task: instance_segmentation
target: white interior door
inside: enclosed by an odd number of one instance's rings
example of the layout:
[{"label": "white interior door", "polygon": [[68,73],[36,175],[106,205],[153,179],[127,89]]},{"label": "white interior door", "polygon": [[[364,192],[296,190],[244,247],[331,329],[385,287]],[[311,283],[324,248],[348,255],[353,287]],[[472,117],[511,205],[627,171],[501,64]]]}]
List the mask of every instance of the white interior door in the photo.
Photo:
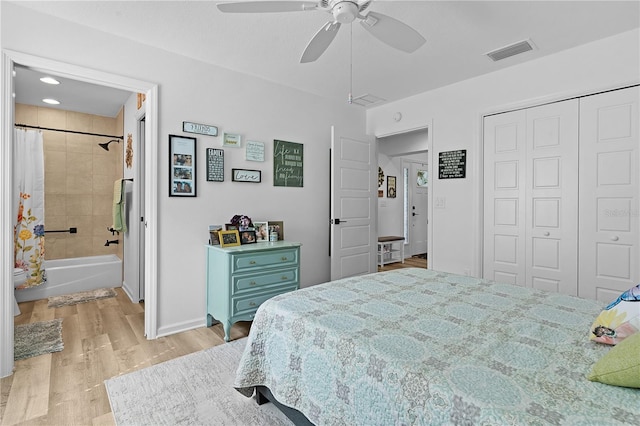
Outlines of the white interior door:
[{"label": "white interior door", "polygon": [[636,87],[585,97],[580,100],[581,115],[580,126],[580,261],[580,296],[607,302],[613,300],[622,292],[637,284],[640,279],[639,247],[640,242],[639,163],[639,109],[640,87]]},{"label": "white interior door", "polygon": [[574,99],[526,109],[526,215],[526,286],[571,295],[577,295],[578,227],[578,100]]},{"label": "white interior door", "polygon": [[[140,221],[138,229],[138,278],[138,301],[144,300],[145,296],[145,271],[144,267],[145,251],[145,243],[146,221],[144,217],[145,206],[144,205],[144,190],[145,186],[144,181],[145,177],[144,162],[138,158],[137,170],[138,169],[135,186],[138,190],[138,211],[140,214]],[[138,147],[139,156],[145,152],[145,129],[146,121],[143,116],[138,122],[138,138],[139,142]],[[138,220],[138,218],[133,218],[133,220]]]},{"label": "white interior door", "polygon": [[411,162],[408,182],[409,190],[411,194],[411,202],[409,206],[409,239],[410,247],[409,254],[410,256],[427,253],[427,238],[428,196],[427,163],[421,163]]},{"label": "white interior door", "polygon": [[525,140],[526,114],[524,110],[484,117],[484,227],[483,250],[483,277],[490,279],[522,286],[526,286],[525,233],[525,177],[526,149]]},{"label": "white interior door", "polygon": [[332,126],[331,159],[331,280],[362,274],[371,273],[377,271],[375,258],[377,246],[376,242],[377,228],[375,204],[377,200],[377,166],[375,146],[375,139],[366,135],[350,136],[343,135],[336,127]]}]

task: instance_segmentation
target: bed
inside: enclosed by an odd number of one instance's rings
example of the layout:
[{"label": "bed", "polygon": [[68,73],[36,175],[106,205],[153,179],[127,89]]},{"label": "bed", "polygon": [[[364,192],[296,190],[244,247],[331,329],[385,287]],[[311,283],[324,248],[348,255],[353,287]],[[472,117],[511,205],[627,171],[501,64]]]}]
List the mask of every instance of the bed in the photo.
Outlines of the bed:
[{"label": "bed", "polygon": [[611,348],[589,340],[589,327],[603,307],[599,302],[474,278],[415,268],[407,268],[334,281],[274,297],[263,304],[256,314],[236,376],[234,387],[246,396],[252,396],[256,388],[266,389],[280,405],[294,409],[315,425],[434,425],[451,424],[504,425],[565,424],[585,425],[636,424],[640,415],[640,390],[588,381],[586,377],[592,365]]}]

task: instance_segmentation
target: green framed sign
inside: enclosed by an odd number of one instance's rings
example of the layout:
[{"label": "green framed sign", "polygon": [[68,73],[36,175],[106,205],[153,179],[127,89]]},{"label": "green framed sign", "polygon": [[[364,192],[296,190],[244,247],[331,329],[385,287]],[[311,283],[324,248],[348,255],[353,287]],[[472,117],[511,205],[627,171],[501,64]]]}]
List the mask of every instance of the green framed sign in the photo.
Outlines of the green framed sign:
[{"label": "green framed sign", "polygon": [[303,165],[304,161],[303,150],[303,144],[278,140],[274,140],[274,161],[273,178],[274,186],[295,187],[303,187]]}]

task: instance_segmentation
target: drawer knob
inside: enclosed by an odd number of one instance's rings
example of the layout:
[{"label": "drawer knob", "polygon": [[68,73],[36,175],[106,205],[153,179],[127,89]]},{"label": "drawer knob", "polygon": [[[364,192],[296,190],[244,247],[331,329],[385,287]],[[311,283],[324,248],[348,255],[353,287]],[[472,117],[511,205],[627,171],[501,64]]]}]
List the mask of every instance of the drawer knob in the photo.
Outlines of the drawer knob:
[{"label": "drawer knob", "polygon": [[248,263],[251,264],[253,264],[251,265],[256,264],[256,261],[252,260]]},{"label": "drawer knob", "polygon": [[251,281],[249,284],[252,286],[256,285],[256,282],[255,281]]},{"label": "drawer knob", "polygon": [[286,280],[289,278],[287,276],[283,276],[282,275],[281,280]]},{"label": "drawer knob", "polygon": [[285,256],[284,256],[280,259],[283,261],[287,261],[289,259]]},{"label": "drawer knob", "polygon": [[255,305],[256,307],[256,303],[254,302],[250,302],[249,305],[250,306],[254,307]]}]

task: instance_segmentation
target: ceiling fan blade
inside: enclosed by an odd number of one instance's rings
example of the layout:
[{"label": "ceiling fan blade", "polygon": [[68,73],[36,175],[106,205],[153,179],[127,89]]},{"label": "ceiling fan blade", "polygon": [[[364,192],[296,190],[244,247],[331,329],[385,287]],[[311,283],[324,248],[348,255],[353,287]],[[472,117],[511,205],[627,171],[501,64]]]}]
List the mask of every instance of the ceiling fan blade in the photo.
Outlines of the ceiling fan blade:
[{"label": "ceiling fan blade", "polygon": [[304,1],[249,1],[245,2],[236,2],[222,3],[216,4],[219,10],[226,13],[259,13],[282,12],[288,12],[312,10],[316,9],[318,5],[316,2]]},{"label": "ceiling fan blade", "polygon": [[305,63],[312,62],[319,58],[326,50],[336,36],[341,24],[338,22],[329,21],[315,34],[306,47],[300,60],[301,63]]},{"label": "ceiling fan blade", "polygon": [[417,31],[408,25],[389,16],[375,12],[369,12],[360,22],[363,27],[374,36],[390,46],[408,53],[412,53],[424,44],[427,41]]}]

